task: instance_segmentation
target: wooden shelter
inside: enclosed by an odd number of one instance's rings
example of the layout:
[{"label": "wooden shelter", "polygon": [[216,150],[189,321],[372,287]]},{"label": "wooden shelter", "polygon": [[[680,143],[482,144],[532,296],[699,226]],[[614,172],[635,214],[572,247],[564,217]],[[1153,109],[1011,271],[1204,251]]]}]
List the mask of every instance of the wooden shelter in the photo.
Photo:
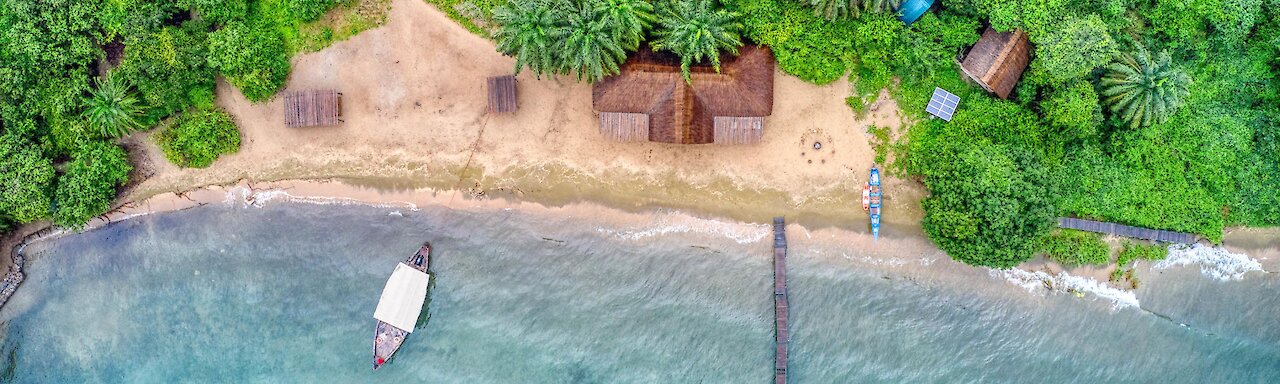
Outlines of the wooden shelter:
[{"label": "wooden shelter", "polygon": [[775,60],[770,50],[763,46],[744,46],[737,57],[722,55],[720,74],[708,65],[691,67],[692,85],[681,76],[679,58],[670,54],[644,49],[637,52],[621,67],[621,74],[604,79],[593,86],[593,109],[600,114],[600,133],[614,141],[649,141],[682,144],[750,144],[759,142],[763,134],[764,117],[773,113],[773,81]]},{"label": "wooden shelter", "polygon": [[979,40],[966,54],[961,65],[963,72],[985,89],[1003,99],[1007,99],[1029,63],[1031,46],[1025,33],[1019,29],[1009,32],[998,32],[988,26]]},{"label": "wooden shelter", "polygon": [[505,76],[489,77],[487,80],[488,96],[488,111],[491,113],[509,113],[517,111],[516,86],[516,80],[514,76]]},{"label": "wooden shelter", "polygon": [[288,91],[284,98],[284,118],[286,126],[291,127],[327,126],[336,125],[341,121],[341,93],[334,90],[310,90],[306,91]]}]

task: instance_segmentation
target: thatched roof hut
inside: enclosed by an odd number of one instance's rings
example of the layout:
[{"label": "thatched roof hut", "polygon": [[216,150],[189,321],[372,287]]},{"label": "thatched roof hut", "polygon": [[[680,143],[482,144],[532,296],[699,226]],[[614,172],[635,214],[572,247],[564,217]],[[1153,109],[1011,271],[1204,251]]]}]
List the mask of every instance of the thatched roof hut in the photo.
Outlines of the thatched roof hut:
[{"label": "thatched roof hut", "polygon": [[593,88],[593,109],[600,114],[600,130],[606,137],[621,141],[650,141],[683,144],[746,144],[759,142],[763,132],[763,118],[771,114],[773,105],[774,56],[766,46],[743,46],[738,57],[723,56],[720,74],[708,66],[692,67],[692,85],[685,82],[680,73],[679,59],[673,55],[643,49],[637,52],[622,66],[620,74],[596,83]]},{"label": "thatched roof hut", "polygon": [[1030,44],[1026,34],[1019,29],[1009,32],[998,32],[988,26],[979,40],[966,54],[961,65],[963,72],[985,89],[1003,99],[1008,97],[1030,61]]}]

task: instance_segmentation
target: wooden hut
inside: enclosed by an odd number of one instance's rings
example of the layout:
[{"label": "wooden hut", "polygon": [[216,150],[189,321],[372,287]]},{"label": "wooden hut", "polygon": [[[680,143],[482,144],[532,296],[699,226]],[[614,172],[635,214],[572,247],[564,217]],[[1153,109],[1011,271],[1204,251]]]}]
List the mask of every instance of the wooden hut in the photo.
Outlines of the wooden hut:
[{"label": "wooden hut", "polygon": [[1007,99],[1026,68],[1030,60],[1030,44],[1026,34],[1019,29],[1009,32],[998,32],[988,26],[977,43],[964,56],[961,66],[964,73],[988,91],[1003,99]]},{"label": "wooden hut", "polygon": [[286,126],[291,127],[327,126],[336,125],[341,121],[341,93],[333,90],[310,90],[306,91],[290,91],[285,94],[284,101],[284,118]]},{"label": "wooden hut", "polygon": [[738,57],[722,56],[720,74],[709,66],[696,66],[691,69],[692,84],[686,82],[680,72],[679,59],[673,55],[643,49],[635,53],[621,68],[621,73],[596,83],[593,87],[593,109],[600,114],[600,132],[609,139],[620,141],[649,141],[682,144],[757,144],[763,136],[764,117],[771,114],[773,105],[774,56],[766,46],[743,46]]},{"label": "wooden hut", "polygon": [[514,76],[503,76],[491,77],[487,79],[488,97],[488,111],[491,113],[509,113],[517,111],[516,94],[516,80]]}]

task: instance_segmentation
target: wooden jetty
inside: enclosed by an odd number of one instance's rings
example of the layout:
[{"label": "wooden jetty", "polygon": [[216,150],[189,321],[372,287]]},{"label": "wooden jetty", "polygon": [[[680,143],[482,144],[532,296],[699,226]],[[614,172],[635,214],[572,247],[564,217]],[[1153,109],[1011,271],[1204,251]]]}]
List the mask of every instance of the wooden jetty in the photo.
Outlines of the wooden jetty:
[{"label": "wooden jetty", "polygon": [[1093,221],[1074,218],[1058,218],[1058,227],[1133,238],[1175,243],[1193,244],[1197,242],[1197,236],[1193,234],[1136,227],[1113,223]]},{"label": "wooden jetty", "polygon": [[786,384],[787,358],[789,339],[789,330],[788,326],[789,314],[786,280],[786,268],[785,259],[787,246],[785,232],[785,219],[777,216],[774,220],[774,244],[773,248],[774,266],[774,290],[776,329],[775,374],[775,384]]}]

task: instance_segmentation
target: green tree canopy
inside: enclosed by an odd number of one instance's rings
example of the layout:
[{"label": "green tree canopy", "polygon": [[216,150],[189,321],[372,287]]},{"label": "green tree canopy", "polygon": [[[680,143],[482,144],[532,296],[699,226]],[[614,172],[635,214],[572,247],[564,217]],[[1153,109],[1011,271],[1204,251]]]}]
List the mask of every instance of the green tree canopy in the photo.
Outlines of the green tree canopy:
[{"label": "green tree canopy", "polygon": [[1063,84],[1069,81],[1083,78],[1095,68],[1106,65],[1116,54],[1116,45],[1106,30],[1106,26],[1098,16],[1091,15],[1083,18],[1073,18],[1063,23],[1057,28],[1049,32],[1036,43],[1036,57],[1032,65],[1035,76],[1054,85]]},{"label": "green tree canopy", "polygon": [[280,32],[269,23],[264,21],[244,22],[234,21],[209,35],[209,52],[208,61],[210,66],[218,70],[250,100],[256,102],[268,100],[284,85],[290,70],[289,55]]},{"label": "green tree canopy", "polygon": [[43,156],[34,144],[27,140],[12,134],[0,135],[0,215],[8,216],[19,222],[27,222],[48,217],[50,213],[52,187],[55,176],[55,172],[51,161]]},{"label": "green tree canopy", "polygon": [[76,152],[73,159],[67,166],[65,173],[59,177],[56,189],[56,208],[54,212],[54,223],[66,227],[80,227],[89,220],[109,210],[111,202],[116,195],[116,188],[128,181],[128,175],[132,168],[128,161],[127,153],[118,146],[101,141],[90,141]]},{"label": "green tree canopy", "polygon": [[1114,115],[1132,128],[1144,127],[1166,121],[1182,104],[1187,95],[1191,79],[1186,73],[1172,65],[1170,56],[1167,51],[1161,51],[1153,61],[1146,49],[1141,49],[1135,54],[1124,55],[1116,62],[1107,66],[1107,72],[1101,80],[1101,93],[1110,110]]},{"label": "green tree canopy", "polygon": [[1090,82],[1079,80],[1051,91],[1047,98],[1040,103],[1041,113],[1046,123],[1056,129],[1059,136],[1065,139],[1084,139],[1096,136],[1103,117],[1098,96]]},{"label": "green tree canopy", "polygon": [[938,164],[939,169],[925,181],[932,194],[922,202],[925,212],[923,226],[929,237],[950,256],[967,264],[1005,268],[1013,267],[1032,256],[1041,238],[1052,228],[1054,210],[1046,180],[1045,170],[1025,150],[979,143],[962,148],[954,148],[957,152],[950,163]]},{"label": "green tree canopy", "polygon": [[654,50],[665,50],[677,54],[681,59],[682,74],[687,81],[691,81],[690,71],[691,65],[709,61],[716,71],[720,70],[719,51],[724,50],[736,55],[742,43],[740,33],[743,27],[738,20],[739,15],[719,7],[713,0],[676,0],[665,4],[660,8],[659,27],[654,34],[655,39],[651,43]]},{"label": "green tree canopy", "polygon": [[564,46],[560,49],[561,73],[575,73],[578,81],[596,82],[610,75],[617,74],[621,65],[626,59],[626,52],[623,48],[623,42],[618,39],[620,25],[610,23],[599,3],[594,1],[580,1],[572,3],[565,13],[566,20],[560,38]]},{"label": "green tree canopy", "polygon": [[494,19],[500,25],[494,36],[497,43],[497,51],[515,58],[515,73],[519,73],[526,66],[539,78],[544,74],[556,74],[560,67],[557,46],[562,43],[559,38],[563,34],[562,21],[553,2],[546,0],[513,0],[494,9]]}]

